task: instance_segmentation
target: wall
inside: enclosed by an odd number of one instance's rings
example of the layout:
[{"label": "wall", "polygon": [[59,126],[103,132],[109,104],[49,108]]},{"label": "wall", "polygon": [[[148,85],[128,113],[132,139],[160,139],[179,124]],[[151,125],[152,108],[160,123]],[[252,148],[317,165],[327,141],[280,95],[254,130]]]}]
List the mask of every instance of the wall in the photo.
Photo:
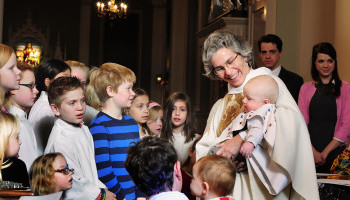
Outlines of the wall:
[{"label": "wall", "polygon": [[349,9],[350,5],[350,1],[346,0],[337,0],[335,4],[335,29],[334,27],[335,39],[334,44],[337,51],[338,69],[339,74],[341,79],[343,80],[350,81],[350,68],[348,67],[350,62],[349,49],[350,51],[350,25],[349,21],[350,15]]}]

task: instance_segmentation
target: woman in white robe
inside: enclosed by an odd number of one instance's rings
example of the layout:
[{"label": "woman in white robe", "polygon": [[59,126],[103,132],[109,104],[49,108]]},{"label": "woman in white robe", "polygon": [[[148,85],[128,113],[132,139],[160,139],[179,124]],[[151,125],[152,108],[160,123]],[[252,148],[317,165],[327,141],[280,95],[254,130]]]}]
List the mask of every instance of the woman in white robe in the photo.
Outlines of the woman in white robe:
[{"label": "woman in white robe", "polygon": [[[319,199],[318,189],[316,179],[316,174],[310,140],[306,125],[300,112],[295,102],[283,82],[277,77],[273,75],[279,86],[279,97],[276,103],[276,110],[275,114],[276,126],[276,132],[273,148],[267,148],[260,152],[255,150],[256,162],[252,165],[261,165],[263,174],[266,178],[261,178],[253,168],[251,163],[247,161],[247,171],[237,173],[233,196],[237,199]],[[252,49],[248,43],[241,38],[235,36],[230,32],[221,30],[215,32],[208,37],[204,44],[203,57],[203,61],[207,76],[212,79],[221,79],[228,83],[228,94],[223,98],[218,100],[214,105],[209,115],[206,127],[202,139],[196,144],[196,154],[198,159],[206,155],[213,146],[223,141],[229,133],[227,128],[236,116],[243,111],[243,87],[248,80],[256,76],[266,74],[271,74],[270,70],[266,68],[260,68],[255,70],[251,69],[253,62],[253,56]],[[239,134],[234,137],[221,143],[221,147],[215,154],[231,157],[233,160],[239,154],[239,150],[244,141]]]}]

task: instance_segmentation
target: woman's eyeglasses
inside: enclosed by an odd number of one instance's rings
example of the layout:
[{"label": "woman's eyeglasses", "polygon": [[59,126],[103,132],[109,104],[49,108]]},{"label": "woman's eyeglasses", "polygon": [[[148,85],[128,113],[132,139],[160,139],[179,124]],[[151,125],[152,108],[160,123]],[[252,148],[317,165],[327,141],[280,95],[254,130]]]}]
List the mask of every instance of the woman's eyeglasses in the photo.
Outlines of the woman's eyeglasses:
[{"label": "woman's eyeglasses", "polygon": [[241,55],[237,53],[235,57],[230,59],[226,61],[225,66],[221,66],[214,68],[213,69],[214,74],[218,76],[219,75],[223,75],[226,69],[227,68],[231,69],[232,67],[233,62],[237,59],[238,55]]},{"label": "woman's eyeglasses", "polygon": [[24,84],[20,83],[19,85],[27,87],[31,89],[34,89],[36,86],[36,84]]}]

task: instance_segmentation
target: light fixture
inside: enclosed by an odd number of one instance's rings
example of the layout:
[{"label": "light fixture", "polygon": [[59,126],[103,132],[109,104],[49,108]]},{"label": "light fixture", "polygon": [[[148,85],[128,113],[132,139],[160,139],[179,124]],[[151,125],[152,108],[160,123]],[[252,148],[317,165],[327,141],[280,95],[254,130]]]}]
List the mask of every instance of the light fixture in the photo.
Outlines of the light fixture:
[{"label": "light fixture", "polygon": [[97,7],[98,17],[102,17],[106,16],[110,18],[111,19],[116,19],[116,17],[123,18],[125,18],[127,13],[127,4],[123,2],[116,3],[115,0],[110,0],[107,2],[104,0],[99,0],[101,1],[97,1]]}]

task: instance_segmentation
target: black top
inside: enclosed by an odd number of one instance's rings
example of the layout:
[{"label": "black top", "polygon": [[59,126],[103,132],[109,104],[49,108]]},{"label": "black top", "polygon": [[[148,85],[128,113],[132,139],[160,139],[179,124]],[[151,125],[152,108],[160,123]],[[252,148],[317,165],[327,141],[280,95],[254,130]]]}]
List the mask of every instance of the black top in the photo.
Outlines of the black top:
[{"label": "black top", "polygon": [[1,170],[2,177],[3,181],[10,181],[20,183],[22,183],[24,187],[28,187],[30,186],[29,181],[29,179],[26,166],[24,162],[21,160],[16,158],[12,158],[8,159],[5,158],[3,164],[12,162],[12,163],[9,167],[2,169]]},{"label": "black top", "polygon": [[[316,89],[315,93],[310,102],[309,111],[310,120],[308,126],[311,142],[313,146],[317,151],[322,152],[329,143],[333,140],[335,128],[337,120],[337,110],[336,99],[332,92],[334,85],[331,83],[327,84],[316,84]],[[335,158],[345,147],[339,147],[342,149],[336,149],[331,152],[328,156],[326,162],[324,166],[324,170],[317,169],[317,172],[329,173],[330,168]]]}]

